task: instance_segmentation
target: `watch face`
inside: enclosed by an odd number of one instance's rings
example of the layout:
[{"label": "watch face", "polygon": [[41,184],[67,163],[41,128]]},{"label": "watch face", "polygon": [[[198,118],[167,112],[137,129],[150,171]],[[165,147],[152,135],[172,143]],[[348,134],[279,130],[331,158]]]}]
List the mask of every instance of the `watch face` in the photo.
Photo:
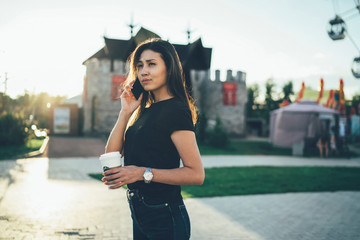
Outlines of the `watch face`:
[{"label": "watch face", "polygon": [[151,172],[147,172],[144,174],[144,178],[147,180],[151,180],[152,178],[152,173]]}]

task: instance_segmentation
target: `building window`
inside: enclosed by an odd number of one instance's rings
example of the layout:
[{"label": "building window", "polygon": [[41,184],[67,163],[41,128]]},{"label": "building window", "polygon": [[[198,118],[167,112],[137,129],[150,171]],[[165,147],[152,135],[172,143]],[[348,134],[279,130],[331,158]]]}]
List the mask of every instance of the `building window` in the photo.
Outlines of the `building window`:
[{"label": "building window", "polygon": [[114,101],[119,100],[120,98],[120,92],[122,85],[125,81],[126,80],[126,76],[113,75],[112,77],[112,81],[111,92],[112,92],[111,96],[111,100]]},{"label": "building window", "polygon": [[223,105],[226,106],[236,106],[237,104],[237,84],[233,82],[227,82],[223,83]]}]

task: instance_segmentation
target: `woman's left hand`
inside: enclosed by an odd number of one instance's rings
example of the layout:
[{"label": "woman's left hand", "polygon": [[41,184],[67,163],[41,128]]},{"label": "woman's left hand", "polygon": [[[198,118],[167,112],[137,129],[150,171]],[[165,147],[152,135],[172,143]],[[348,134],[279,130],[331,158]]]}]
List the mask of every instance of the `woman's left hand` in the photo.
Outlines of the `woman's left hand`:
[{"label": "woman's left hand", "polygon": [[101,179],[103,180],[105,185],[109,185],[109,189],[115,189],[120,188],[125,185],[128,184],[138,181],[143,180],[143,174],[146,168],[142,167],[132,166],[126,166],[124,167],[115,167],[108,170],[103,173],[104,177]]}]

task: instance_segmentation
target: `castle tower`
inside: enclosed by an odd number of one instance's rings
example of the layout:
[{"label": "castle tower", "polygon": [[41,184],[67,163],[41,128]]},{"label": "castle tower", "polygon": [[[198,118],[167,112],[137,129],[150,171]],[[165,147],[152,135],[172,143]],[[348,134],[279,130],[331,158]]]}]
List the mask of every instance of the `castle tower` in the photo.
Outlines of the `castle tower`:
[{"label": "castle tower", "polygon": [[247,100],[246,79],[246,72],[238,71],[234,77],[231,70],[228,70],[225,82],[220,80],[220,70],[215,70],[215,81],[210,80],[210,76],[209,71],[197,71],[193,70],[191,73],[191,79],[193,87],[193,91],[197,106],[201,112],[205,113],[209,121],[210,125],[215,122],[216,117],[219,116],[221,119],[230,136],[245,136],[245,128],[246,122],[245,113]]}]

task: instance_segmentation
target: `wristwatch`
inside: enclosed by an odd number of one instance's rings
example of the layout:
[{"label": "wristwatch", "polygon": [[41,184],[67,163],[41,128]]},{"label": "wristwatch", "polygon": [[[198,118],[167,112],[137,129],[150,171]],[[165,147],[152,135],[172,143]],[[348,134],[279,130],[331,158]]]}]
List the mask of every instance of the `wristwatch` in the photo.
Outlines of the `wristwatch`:
[{"label": "wristwatch", "polygon": [[146,168],[146,170],[143,175],[144,181],[146,183],[150,183],[152,181],[153,177],[152,169],[150,168]]}]

